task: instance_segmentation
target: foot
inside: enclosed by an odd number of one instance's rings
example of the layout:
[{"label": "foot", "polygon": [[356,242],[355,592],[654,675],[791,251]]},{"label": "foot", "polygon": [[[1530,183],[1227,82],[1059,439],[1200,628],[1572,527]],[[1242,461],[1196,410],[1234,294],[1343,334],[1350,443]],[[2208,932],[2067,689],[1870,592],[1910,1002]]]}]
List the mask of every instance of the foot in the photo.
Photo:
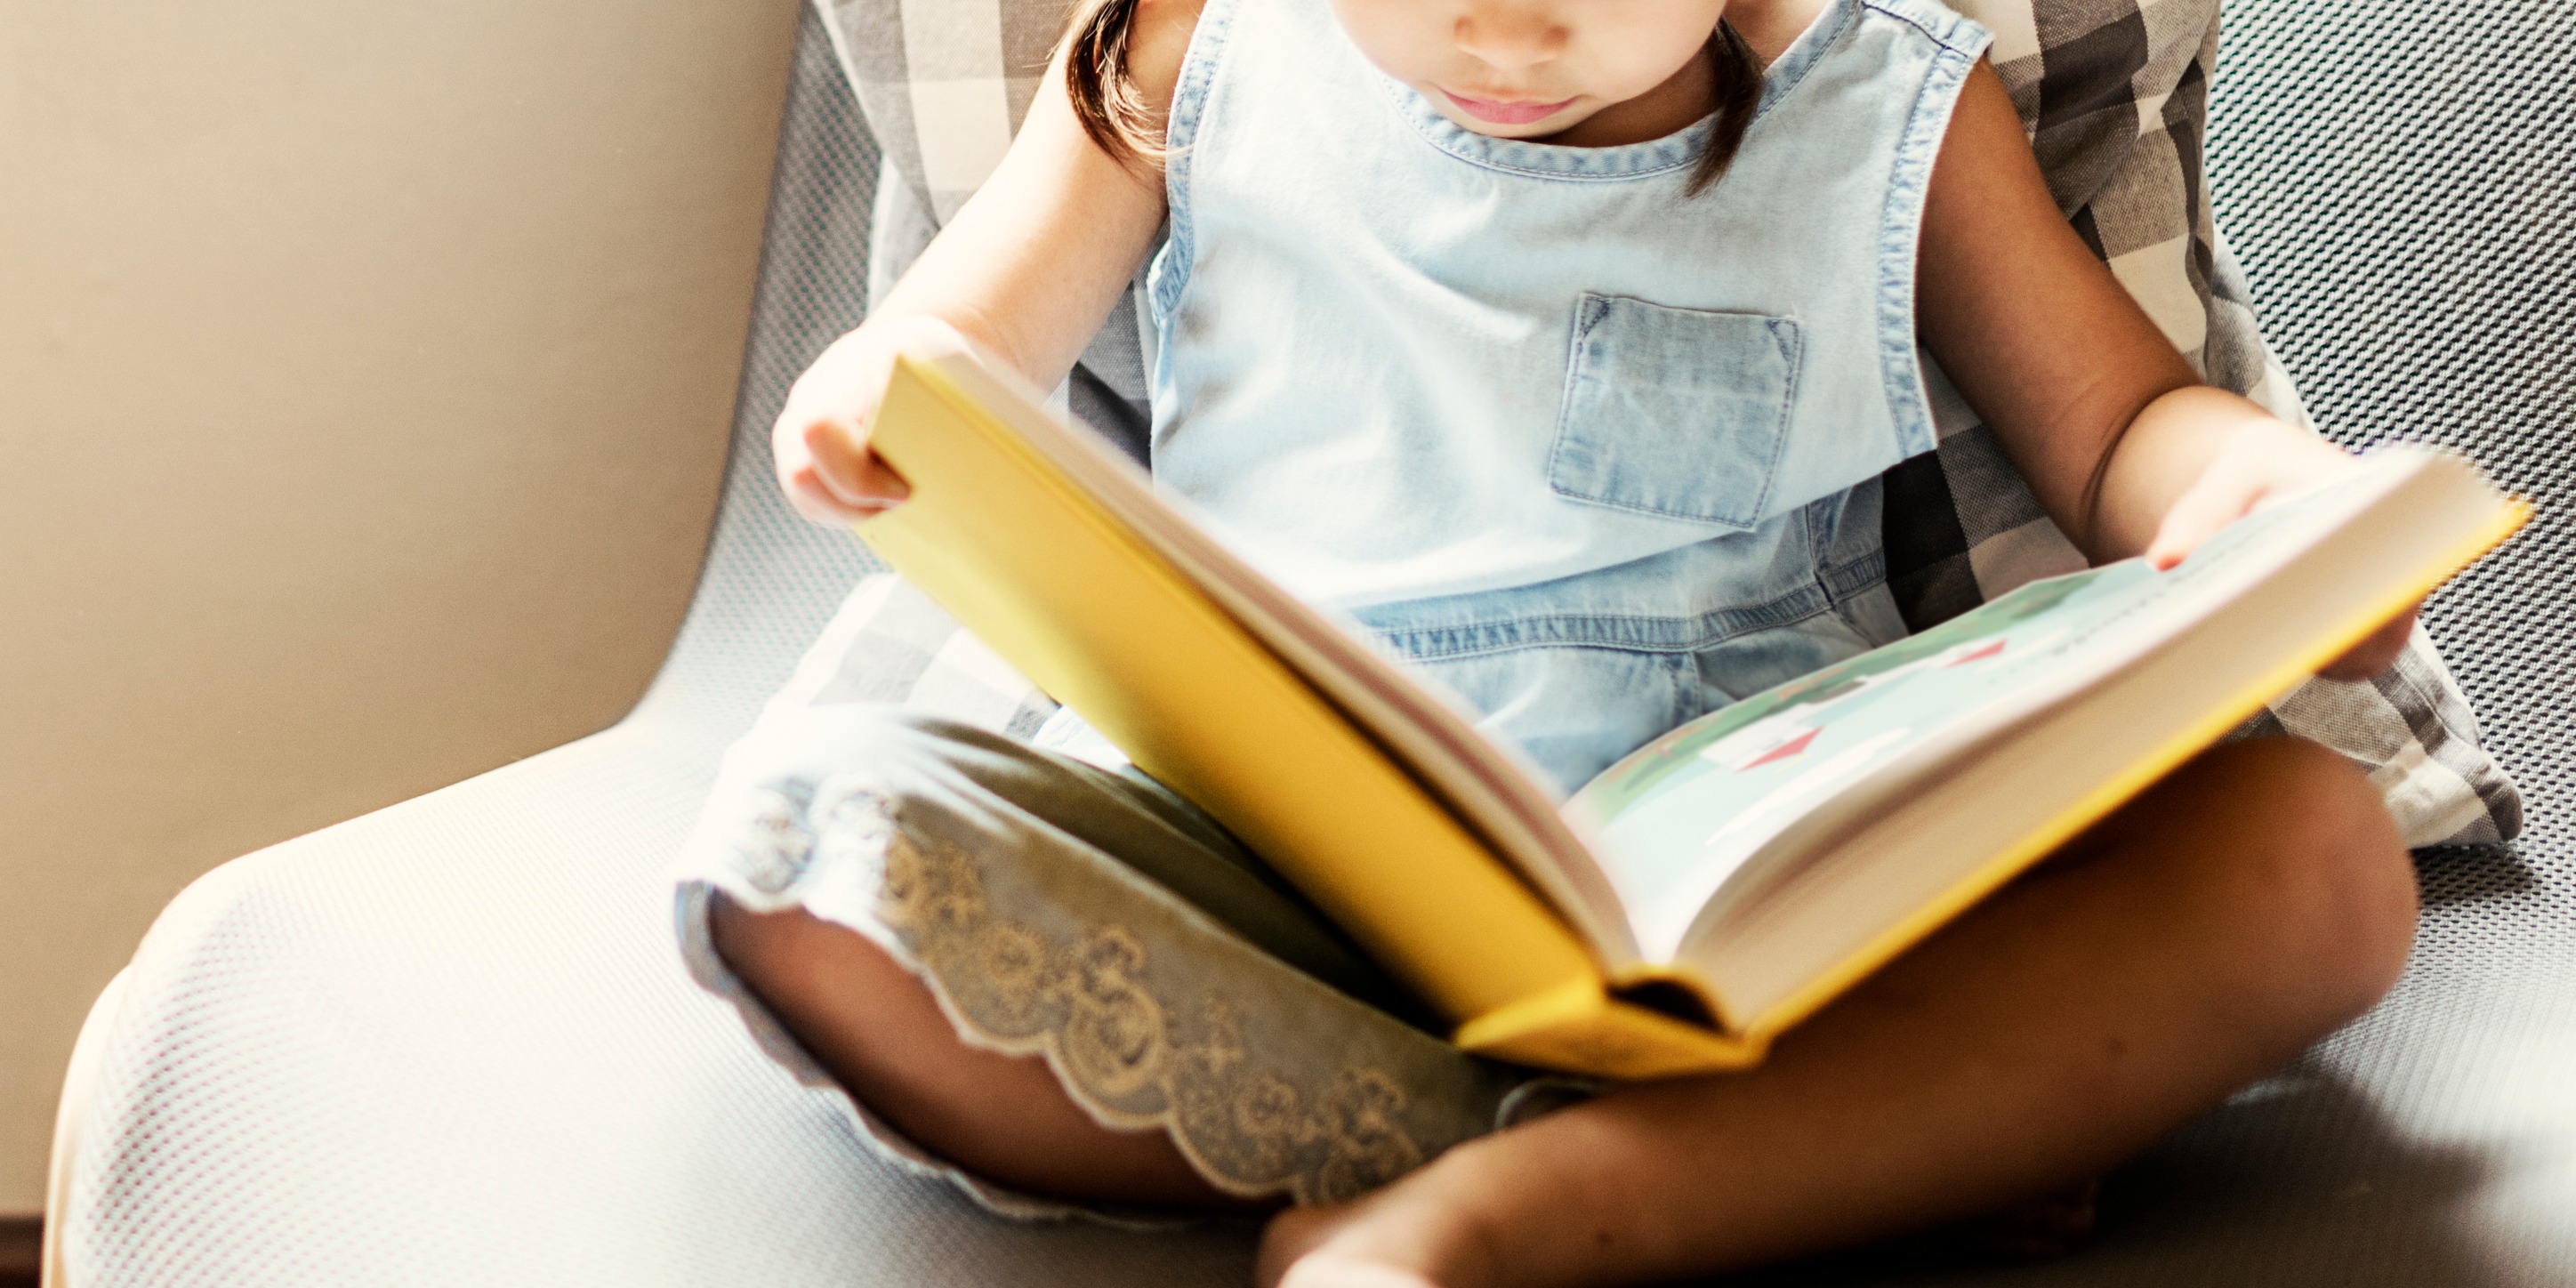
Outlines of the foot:
[{"label": "foot", "polygon": [[1358,1202],[1339,1206],[1291,1208],[1274,1217],[1265,1231],[1257,1264],[1257,1282],[1276,1288],[1483,1288],[1497,1281],[1481,1269],[1480,1243],[1434,1205],[1416,1201],[1403,1183]]}]

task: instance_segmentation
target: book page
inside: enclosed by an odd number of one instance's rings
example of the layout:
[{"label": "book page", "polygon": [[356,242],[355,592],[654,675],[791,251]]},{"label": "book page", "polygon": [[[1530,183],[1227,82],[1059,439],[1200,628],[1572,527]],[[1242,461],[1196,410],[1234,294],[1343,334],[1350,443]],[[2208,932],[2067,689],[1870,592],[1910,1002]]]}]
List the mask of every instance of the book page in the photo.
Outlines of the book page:
[{"label": "book page", "polygon": [[2137,559],[2031,584],[1937,627],[1761,694],[1674,730],[1596,777],[1567,806],[1592,834],[1647,960],[1671,959],[1717,907],[1749,897],[1804,855],[1915,788],[1980,741],[2114,673],[2209,616],[2388,491],[2422,459],[2391,452],[2336,487],[2276,506],[2223,530],[2178,568],[2161,574]]},{"label": "book page", "polygon": [[1749,1033],[1775,1032],[1805,1015],[2147,787],[2412,603],[2521,525],[2529,509],[2499,496],[2472,465],[2453,457],[2406,452],[2368,462],[2364,475],[2317,494],[2296,510],[2266,511],[2222,534],[2174,575],[2218,601],[2208,612],[2125,666],[1951,760],[1932,788],[1894,796],[1755,891],[1726,891],[1683,949],[1705,974],[1723,980],[1722,1009]]}]

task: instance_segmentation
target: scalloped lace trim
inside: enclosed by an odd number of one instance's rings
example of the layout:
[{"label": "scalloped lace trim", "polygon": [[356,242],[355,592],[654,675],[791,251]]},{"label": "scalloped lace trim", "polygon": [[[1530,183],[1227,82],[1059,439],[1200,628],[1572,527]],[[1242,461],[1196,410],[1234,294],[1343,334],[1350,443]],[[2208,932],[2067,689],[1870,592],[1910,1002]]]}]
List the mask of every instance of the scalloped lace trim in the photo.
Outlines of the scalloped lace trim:
[{"label": "scalloped lace trim", "polygon": [[[1519,1080],[1312,982],[1237,940],[1230,951],[1203,942],[1227,934],[1184,905],[1125,888],[1104,899],[1057,881],[999,893],[978,861],[959,845],[897,825],[898,803],[867,774],[842,774],[816,785],[804,807],[773,785],[735,838],[734,869],[777,906],[796,905],[870,935],[928,983],[965,1041],[1011,1055],[1042,1054],[1071,1096],[1099,1122],[1119,1129],[1161,1128],[1212,1185],[1245,1198],[1284,1193],[1300,1204],[1343,1202],[1395,1179],[1462,1139],[1493,1129]],[[1284,999],[1314,1041],[1247,1038],[1247,1013],[1281,1001],[1282,976],[1352,1013],[1318,1015],[1314,996]],[[1142,922],[1064,905],[1115,901]],[[1207,969],[1155,971],[1162,950]],[[1397,1056],[1393,1066],[1354,1055],[1372,1050]],[[1267,980],[1246,980],[1240,966],[1256,963]],[[1246,987],[1263,997],[1250,1009],[1238,995]],[[1170,975],[1204,982],[1177,990]]]}]

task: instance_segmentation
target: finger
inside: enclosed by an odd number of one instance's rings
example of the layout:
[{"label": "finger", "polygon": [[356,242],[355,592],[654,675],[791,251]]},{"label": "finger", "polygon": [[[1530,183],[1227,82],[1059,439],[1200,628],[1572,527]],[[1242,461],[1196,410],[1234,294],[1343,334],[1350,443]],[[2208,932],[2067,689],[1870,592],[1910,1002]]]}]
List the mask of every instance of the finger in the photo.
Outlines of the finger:
[{"label": "finger", "polygon": [[782,491],[795,510],[809,520],[826,526],[844,527],[868,516],[841,499],[826,486],[808,462],[781,474]]},{"label": "finger", "polygon": [[868,514],[890,507],[909,496],[910,487],[845,425],[829,420],[809,425],[803,438],[822,483],[846,504]]},{"label": "finger", "polygon": [[2402,653],[2411,637],[2419,610],[2411,609],[2385,624],[2335,661],[2320,669],[2318,674],[2326,678],[2345,681],[2362,681],[2372,679],[2388,670]]},{"label": "finger", "polygon": [[789,409],[774,422],[771,435],[773,465],[782,486],[786,485],[791,474],[810,465],[811,459],[803,440],[804,419],[797,414],[791,402]]},{"label": "finger", "polygon": [[798,437],[813,472],[823,487],[843,504],[857,506],[865,495],[860,483],[865,449],[854,445],[847,430],[833,421],[818,419],[804,426]]},{"label": "finger", "polygon": [[2171,569],[2215,533],[2249,512],[2264,490],[2259,477],[2221,467],[2206,474],[2176,501],[2161,523],[2144,556],[2158,570]]}]

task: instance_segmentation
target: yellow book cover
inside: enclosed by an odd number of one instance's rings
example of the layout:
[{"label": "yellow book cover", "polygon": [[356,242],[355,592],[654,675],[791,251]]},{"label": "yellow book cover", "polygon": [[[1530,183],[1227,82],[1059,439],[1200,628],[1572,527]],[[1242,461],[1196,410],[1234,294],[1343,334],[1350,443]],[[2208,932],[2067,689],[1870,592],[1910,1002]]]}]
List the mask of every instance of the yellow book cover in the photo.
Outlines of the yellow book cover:
[{"label": "yellow book cover", "polygon": [[1233,557],[1121,457],[1052,416],[1029,390],[963,351],[918,350],[898,362],[871,432],[874,448],[912,487],[911,499],[858,528],[873,548],[1033,681],[1242,838],[1442,1015],[1463,1047],[1525,1064],[1629,1079],[1721,1070],[1758,1062],[1768,1040],[2168,770],[2509,533],[2524,514],[2453,457],[2384,453],[2353,481],[2237,525],[2171,574],[2130,562],[2027,587],[1958,620],[1676,728],[1559,802],[1511,750],[1487,743],[1461,711],[1330,616],[1300,603]]}]

